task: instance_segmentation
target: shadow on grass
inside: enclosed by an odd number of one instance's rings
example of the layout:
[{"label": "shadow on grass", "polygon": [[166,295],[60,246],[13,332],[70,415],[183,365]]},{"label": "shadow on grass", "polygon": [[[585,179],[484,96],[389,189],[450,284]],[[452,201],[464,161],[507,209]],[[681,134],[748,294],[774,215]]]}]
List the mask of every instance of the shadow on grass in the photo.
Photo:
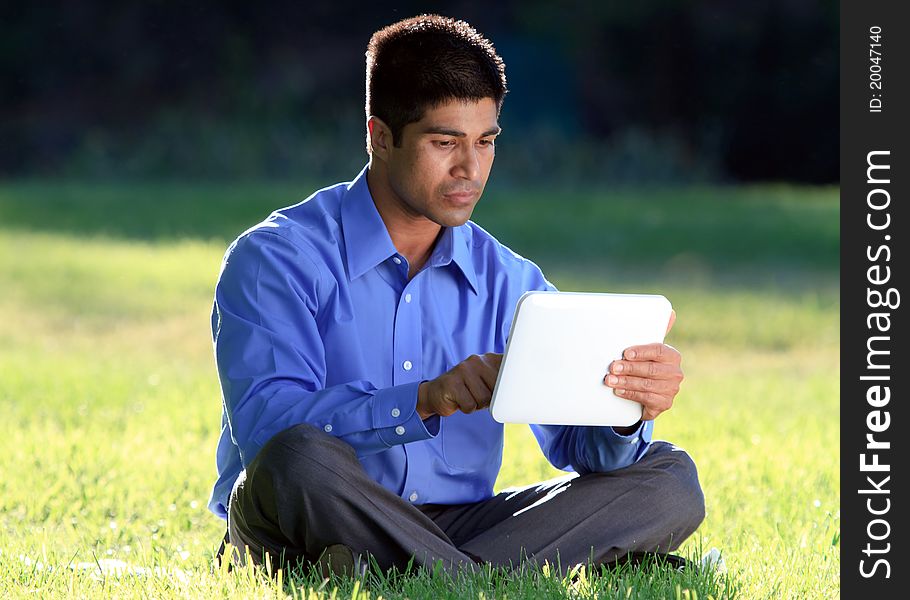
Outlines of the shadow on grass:
[{"label": "shadow on grass", "polygon": [[80,236],[100,236],[162,242],[188,238],[226,241],[267,216],[273,209],[304,199],[314,188],[305,185],[248,183],[236,184],[152,182],[142,183],[52,183],[33,181],[0,183],[0,228],[61,233]]},{"label": "shadow on grass", "polygon": [[[472,218],[517,252],[542,262],[609,264],[620,269],[632,266],[688,270],[729,271],[751,268],[834,272],[839,264],[839,210],[837,189],[777,186],[689,188],[625,188],[568,192],[559,190],[501,189],[491,184]],[[58,232],[81,236],[104,236],[158,242],[189,238],[227,242],[280,207],[291,205],[307,197],[317,185],[263,182],[219,183],[181,182],[85,183],[13,181],[0,184],[0,227],[31,231]]]}]

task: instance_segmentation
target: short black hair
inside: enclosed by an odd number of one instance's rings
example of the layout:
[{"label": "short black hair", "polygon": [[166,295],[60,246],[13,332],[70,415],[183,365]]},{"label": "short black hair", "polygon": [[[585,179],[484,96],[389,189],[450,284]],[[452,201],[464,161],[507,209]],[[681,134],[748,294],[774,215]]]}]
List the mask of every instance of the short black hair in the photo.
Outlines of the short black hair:
[{"label": "short black hair", "polygon": [[403,126],[420,120],[426,110],[452,100],[477,101],[490,97],[496,102],[498,114],[507,91],[504,63],[489,40],[464,21],[436,15],[421,15],[394,23],[375,32],[369,42],[366,53],[366,117],[377,116],[391,128],[394,146],[400,146]]}]

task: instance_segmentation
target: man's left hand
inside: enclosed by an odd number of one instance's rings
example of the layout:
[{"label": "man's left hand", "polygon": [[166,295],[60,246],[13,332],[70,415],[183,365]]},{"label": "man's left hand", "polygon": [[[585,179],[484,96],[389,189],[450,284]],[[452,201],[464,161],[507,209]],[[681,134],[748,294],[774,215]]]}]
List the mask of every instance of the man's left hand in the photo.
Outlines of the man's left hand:
[{"label": "man's left hand", "polygon": [[[613,388],[616,395],[642,404],[643,408],[642,420],[653,420],[661,413],[670,409],[677,394],[684,376],[681,366],[681,354],[674,348],[666,344],[657,343],[629,347],[624,351],[622,360],[613,361],[609,368],[609,373],[603,381],[607,386]],[[675,310],[671,315],[667,331],[669,331],[675,321]]]}]

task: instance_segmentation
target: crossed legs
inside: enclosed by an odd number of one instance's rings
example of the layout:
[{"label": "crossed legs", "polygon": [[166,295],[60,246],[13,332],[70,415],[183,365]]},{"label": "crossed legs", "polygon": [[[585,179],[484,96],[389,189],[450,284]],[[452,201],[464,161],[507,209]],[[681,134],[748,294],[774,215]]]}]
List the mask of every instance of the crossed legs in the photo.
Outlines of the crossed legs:
[{"label": "crossed legs", "polygon": [[586,562],[610,562],[631,552],[671,552],[696,529],[704,517],[704,500],[694,464],[687,453],[665,442],[654,442],[646,455],[634,465],[611,473],[571,474],[554,480],[517,489],[506,490],[483,502],[459,505],[412,505],[372,480],[363,469],[350,445],[309,425],[297,425],[273,437],[236,481],[229,505],[228,530],[231,544],[239,548],[247,546],[254,561],[259,562],[267,551],[275,561],[314,563],[326,548],[340,543],[360,555],[371,555],[382,569],[406,567],[412,559],[415,565],[431,567],[438,559],[449,572],[480,561],[503,567],[517,566],[523,558],[567,565]]}]

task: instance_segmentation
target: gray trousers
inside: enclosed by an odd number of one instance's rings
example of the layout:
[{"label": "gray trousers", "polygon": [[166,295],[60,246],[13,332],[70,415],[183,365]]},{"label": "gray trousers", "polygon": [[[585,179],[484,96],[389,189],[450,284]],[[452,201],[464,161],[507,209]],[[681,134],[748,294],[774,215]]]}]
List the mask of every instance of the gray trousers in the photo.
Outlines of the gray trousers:
[{"label": "gray trousers", "polygon": [[409,564],[431,567],[439,559],[448,572],[479,561],[502,567],[517,567],[523,559],[566,566],[584,562],[611,563],[631,552],[671,552],[696,529],[704,518],[704,499],[694,463],[687,453],[665,442],[655,442],[638,463],[610,473],[572,474],[539,484],[504,491],[483,502],[455,505],[413,505],[376,483],[361,466],[351,445],[304,423],[273,436],[238,479],[229,500],[228,535],[232,546],[249,549],[251,558],[258,563],[267,551],[274,563],[315,562],[327,545],[344,544],[356,554],[373,557],[381,568],[404,568]]}]

